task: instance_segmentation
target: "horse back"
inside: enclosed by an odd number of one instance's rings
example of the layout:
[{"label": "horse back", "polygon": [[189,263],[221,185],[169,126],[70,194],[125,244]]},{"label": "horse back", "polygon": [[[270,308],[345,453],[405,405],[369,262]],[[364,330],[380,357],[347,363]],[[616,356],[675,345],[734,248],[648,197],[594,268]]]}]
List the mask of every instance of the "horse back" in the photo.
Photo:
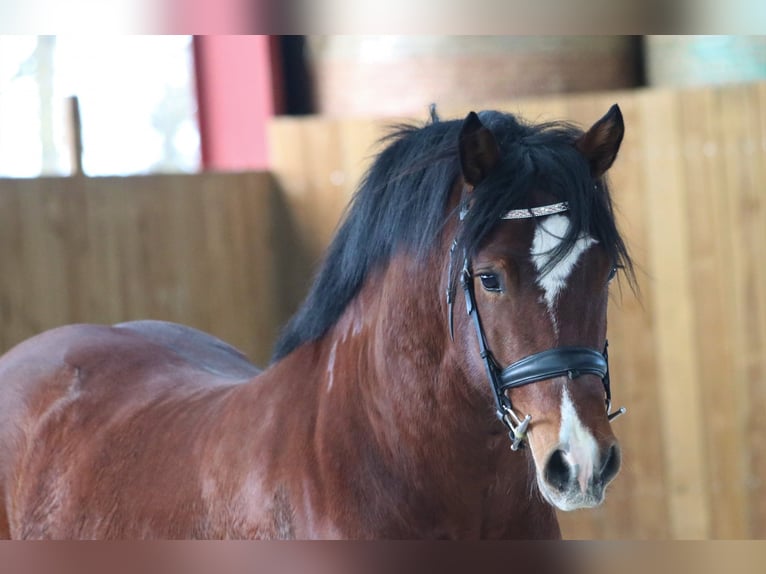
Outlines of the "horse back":
[{"label": "horse back", "polygon": [[190,327],[174,323],[152,320],[143,320],[123,323],[115,325],[115,329],[134,332],[146,340],[170,350],[195,367],[215,375],[228,378],[252,378],[262,371],[251,363],[243,353],[227,343],[206,333]]}]

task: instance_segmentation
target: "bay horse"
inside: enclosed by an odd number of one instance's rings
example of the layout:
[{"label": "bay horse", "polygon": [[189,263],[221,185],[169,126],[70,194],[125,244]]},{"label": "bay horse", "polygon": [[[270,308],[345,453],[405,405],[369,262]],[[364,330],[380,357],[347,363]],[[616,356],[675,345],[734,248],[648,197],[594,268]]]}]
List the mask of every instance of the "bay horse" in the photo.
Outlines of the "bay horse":
[{"label": "bay horse", "polygon": [[302,307],[284,329],[270,365],[262,372],[228,344],[188,327],[155,321],[58,327],[20,343],[0,359],[0,535],[15,538],[389,538],[560,538],[556,511],[597,506],[620,466],[620,450],[610,424],[610,389],[606,351],[606,314],[610,280],[619,269],[632,270],[629,255],[617,228],[605,174],[616,158],[625,127],[616,104],[586,132],[566,122],[530,124],[512,115],[493,111],[469,114],[464,120],[440,120],[434,111],[424,126],[401,125],[388,137],[360,185]]}]

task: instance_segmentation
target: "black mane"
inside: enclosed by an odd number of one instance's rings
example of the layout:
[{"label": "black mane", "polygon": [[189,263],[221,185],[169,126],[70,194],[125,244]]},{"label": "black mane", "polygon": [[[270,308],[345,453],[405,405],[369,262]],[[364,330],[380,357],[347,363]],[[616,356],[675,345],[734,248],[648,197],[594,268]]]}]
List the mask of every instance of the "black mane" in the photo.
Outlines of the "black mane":
[{"label": "black mane", "polygon": [[[418,257],[426,256],[433,248],[448,217],[447,206],[454,183],[459,176],[458,138],[462,120],[440,121],[432,111],[432,121],[424,126],[400,125],[381,141],[386,144],[362,180],[305,301],[283,331],[277,343],[273,360],[282,358],[301,345],[319,338],[338,320],[372,269],[387,262],[395,252],[403,248]],[[591,178],[587,162],[572,145],[583,132],[569,123],[526,124],[510,114],[489,111],[478,114],[482,123],[492,131],[501,149],[502,161],[472,193],[472,203],[458,238],[461,248],[472,254],[506,211],[531,206],[527,203],[531,189],[544,189],[561,201],[569,201],[570,232],[550,261],[551,266],[568,252],[582,233],[588,233],[600,242],[617,265],[632,269],[628,253],[615,224],[611,201],[604,181],[595,181]]]}]

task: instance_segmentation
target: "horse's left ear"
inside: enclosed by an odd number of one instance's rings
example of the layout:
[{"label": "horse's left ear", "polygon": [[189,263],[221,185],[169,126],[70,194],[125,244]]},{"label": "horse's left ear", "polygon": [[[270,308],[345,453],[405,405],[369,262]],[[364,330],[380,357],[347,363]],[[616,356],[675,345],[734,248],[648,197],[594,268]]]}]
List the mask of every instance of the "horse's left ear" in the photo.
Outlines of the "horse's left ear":
[{"label": "horse's left ear", "polygon": [[584,134],[576,141],[575,146],[585,157],[588,161],[592,177],[597,178],[602,176],[612,165],[617,155],[624,133],[624,127],[623,118],[618,105],[614,104],[604,116],[599,120]]},{"label": "horse's left ear", "polygon": [[491,169],[496,165],[500,158],[500,149],[494,136],[490,130],[483,125],[476,113],[472,111],[464,120],[459,137],[459,153],[463,177],[466,183],[474,187],[480,183]]}]

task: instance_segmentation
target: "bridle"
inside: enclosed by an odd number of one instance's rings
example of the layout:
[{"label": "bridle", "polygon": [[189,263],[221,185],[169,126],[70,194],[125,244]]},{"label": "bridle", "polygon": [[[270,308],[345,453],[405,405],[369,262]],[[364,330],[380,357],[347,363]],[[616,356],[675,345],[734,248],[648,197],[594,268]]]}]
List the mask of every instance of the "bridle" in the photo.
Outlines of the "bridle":
[{"label": "bridle", "polygon": [[[502,369],[488,347],[475,297],[473,275],[468,255],[464,254],[463,268],[460,274],[460,283],[465,296],[467,314],[472,318],[476,333],[480,352],[494,396],[497,416],[507,428],[512,442],[511,449],[515,451],[523,446],[532,416],[528,414],[522,418],[517,415],[506,392],[511,389],[562,376],[566,376],[573,380],[583,375],[591,374],[600,377],[604,388],[607,417],[610,422],[626,412],[625,406],[611,413],[611,393],[608,363],[608,340],[601,351],[586,347],[573,346],[553,348],[527,356]],[[506,220],[534,218],[568,211],[568,202],[563,202],[544,206],[509,211],[501,219]],[[451,243],[447,295],[449,331],[453,337],[453,309],[455,290],[452,277],[454,253],[457,246],[457,238]],[[465,217],[467,210],[463,209],[460,215],[461,220]]]}]

